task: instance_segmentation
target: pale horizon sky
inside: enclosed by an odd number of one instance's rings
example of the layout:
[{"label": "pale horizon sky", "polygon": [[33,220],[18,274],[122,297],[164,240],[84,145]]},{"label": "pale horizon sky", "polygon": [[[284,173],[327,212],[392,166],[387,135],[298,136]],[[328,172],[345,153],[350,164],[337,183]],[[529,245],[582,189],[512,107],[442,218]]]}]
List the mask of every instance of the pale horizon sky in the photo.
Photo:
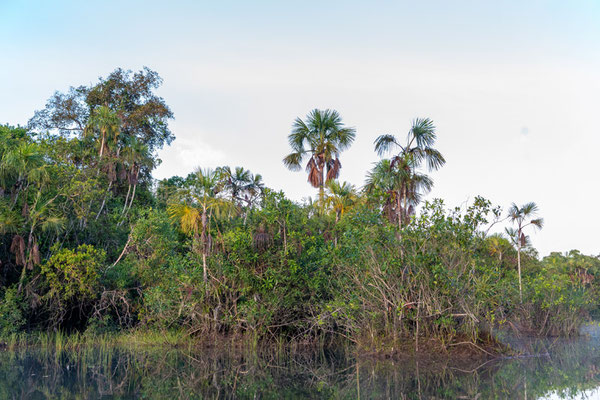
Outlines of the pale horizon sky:
[{"label": "pale horizon sky", "polygon": [[158,178],[187,174],[196,167],[242,166],[262,175],[266,184],[297,200],[316,193],[306,181],[306,173],[288,171],[280,161],[290,150],[286,139],[295,117],[304,117],[313,107],[338,109],[345,123],[358,129],[356,141],[342,156],[341,179],[361,187],[366,173],[378,159],[372,148],[375,137],[388,132],[404,138],[414,117],[431,117],[437,126],[437,146],[447,159],[447,165],[432,175],[436,185],[426,199],[443,198],[448,207],[458,206],[480,194],[506,210],[511,203],[537,202],[546,224],[542,231],[530,234],[542,257],[552,251],[578,249],[587,254],[600,254],[600,242],[595,234],[600,221],[596,206],[600,191],[596,182],[600,124],[597,117],[600,101],[600,2],[596,1],[397,1],[391,2],[313,1],[221,1],[109,1],[97,2],[0,0],[0,47],[4,59],[0,68],[0,123],[24,125],[55,91],[66,91],[71,85],[92,84],[118,67],[139,71],[144,65],[158,72],[165,82],[158,92],[176,114],[170,126],[177,140],[158,154],[163,161],[153,175]]}]

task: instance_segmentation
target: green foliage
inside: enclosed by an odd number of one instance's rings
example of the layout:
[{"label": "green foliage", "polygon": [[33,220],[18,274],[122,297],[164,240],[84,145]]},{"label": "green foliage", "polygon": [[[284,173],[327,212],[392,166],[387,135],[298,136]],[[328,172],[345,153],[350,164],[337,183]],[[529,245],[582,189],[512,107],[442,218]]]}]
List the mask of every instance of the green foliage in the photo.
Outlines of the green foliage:
[{"label": "green foliage", "polygon": [[[133,73],[119,69],[94,84],[56,93],[42,110],[36,112],[28,128],[0,126],[0,285],[3,301],[0,305],[0,329],[7,334],[31,326],[102,333],[133,327],[182,328],[189,336],[246,335],[265,340],[283,339],[304,342],[344,339],[374,347],[431,337],[445,344],[459,340],[475,341],[508,321],[538,334],[573,333],[584,316],[593,315],[599,310],[600,260],[574,251],[564,255],[554,253],[540,261],[521,230],[542,226],[542,219],[531,219],[537,210],[535,203],[511,207],[509,216],[519,229],[508,236],[487,234],[490,227],[501,220],[501,210],[479,196],[467,208],[447,210],[442,200],[433,200],[416,209],[434,183],[422,170],[436,170],[446,162],[435,148],[436,132],[431,119],[416,119],[404,145],[391,135],[380,136],[375,143],[377,153],[398,152],[389,159],[381,160],[370,173],[363,194],[352,185],[335,181],[342,167],[338,156],[354,142],[356,131],[343,125],[340,115],[332,110],[313,110],[305,120],[296,119],[289,138],[292,153],[283,160],[290,169],[299,169],[304,158],[310,183],[321,190],[319,204],[294,202],[279,192],[264,187],[261,176],[241,167],[200,168],[184,178],[176,176],[156,183],[150,174],[159,162],[155,151],[174,139],[167,123],[173,116],[163,99],[154,94],[162,79],[148,69]],[[524,281],[523,300],[519,299],[521,268]]]},{"label": "green foliage", "polygon": [[50,298],[57,298],[63,301],[71,301],[75,299],[79,301],[84,301],[97,296],[99,289],[99,279],[103,269],[106,255],[104,251],[97,249],[90,245],[80,245],[74,250],[66,249],[56,250],[55,254],[45,263],[41,267],[41,272],[49,286],[49,291],[47,295]]},{"label": "green foliage", "polygon": [[0,336],[5,337],[19,332],[26,325],[26,310],[27,308],[22,298],[18,293],[16,287],[7,288],[2,294],[0,304]]}]

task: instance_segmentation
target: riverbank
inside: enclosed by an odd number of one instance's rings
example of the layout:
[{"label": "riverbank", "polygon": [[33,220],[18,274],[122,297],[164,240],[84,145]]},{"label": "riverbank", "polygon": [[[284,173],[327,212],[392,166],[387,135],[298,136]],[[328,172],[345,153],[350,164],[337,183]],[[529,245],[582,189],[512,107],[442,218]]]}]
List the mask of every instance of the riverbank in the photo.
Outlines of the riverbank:
[{"label": "riverbank", "polygon": [[485,342],[475,343],[468,341],[466,337],[461,341],[445,344],[434,338],[421,338],[416,348],[415,342],[408,339],[383,346],[377,346],[351,343],[345,340],[326,343],[321,342],[262,341],[248,335],[240,335],[205,337],[192,336],[181,330],[154,331],[150,330],[131,330],[103,334],[51,332],[22,332],[0,337],[0,350],[15,351],[32,349],[47,351],[74,351],[86,347],[94,347],[99,349],[120,348],[130,349],[165,348],[212,352],[231,351],[242,353],[253,352],[297,353],[308,352],[337,351],[363,358],[397,360],[418,358],[424,360],[436,360],[451,358],[463,360],[492,358],[515,354],[509,347],[489,337]]}]

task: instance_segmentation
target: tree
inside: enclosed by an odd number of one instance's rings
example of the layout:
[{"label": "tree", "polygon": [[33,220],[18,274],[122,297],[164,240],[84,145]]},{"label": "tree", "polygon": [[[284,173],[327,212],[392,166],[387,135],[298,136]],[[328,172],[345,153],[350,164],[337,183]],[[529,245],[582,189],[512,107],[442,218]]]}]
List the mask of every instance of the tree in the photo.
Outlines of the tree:
[{"label": "tree", "polygon": [[244,203],[247,209],[244,215],[244,223],[246,222],[248,211],[254,204],[259,197],[263,194],[264,186],[261,174],[252,174],[249,170],[237,166],[233,172],[229,166],[225,166],[217,169],[222,181],[224,189],[228,191],[231,197],[231,202],[241,209]]},{"label": "tree", "polygon": [[498,265],[501,266],[505,259],[505,255],[511,251],[514,251],[510,241],[500,234],[497,233],[486,237],[485,241],[487,249],[490,256],[494,257],[498,257]]},{"label": "tree", "polygon": [[113,111],[106,106],[102,106],[93,110],[92,113],[84,130],[84,135],[94,136],[98,133],[99,137],[99,160],[101,160],[104,153],[109,153],[109,140],[112,140],[113,147],[117,146],[120,133],[120,126],[121,122],[116,112]]},{"label": "tree", "polygon": [[128,188],[122,212],[123,218],[127,215],[127,212],[131,209],[140,177],[140,172],[145,169],[145,170],[149,171],[153,170],[156,165],[156,161],[149,152],[149,147],[136,138],[131,138],[127,147],[124,148],[122,156],[123,170],[128,184]]},{"label": "tree", "polygon": [[383,176],[387,174],[386,180],[395,188],[390,193],[397,204],[393,207],[398,218],[399,227],[408,221],[408,216],[413,212],[409,210],[419,202],[419,189],[429,191],[433,184],[429,176],[416,172],[425,161],[429,171],[437,170],[446,163],[441,153],[433,147],[436,139],[435,127],[430,119],[416,118],[413,122],[406,139],[406,144],[402,145],[395,136],[387,134],[379,136],[374,143],[377,154],[381,156],[390,152],[395,148],[399,148],[399,152],[391,158],[389,163],[382,163],[375,167],[370,181],[373,182],[377,175]]},{"label": "tree", "polygon": [[319,189],[319,197],[322,208],[324,199],[324,186],[326,182],[338,178],[341,167],[339,157],[340,153],[350,147],[355,138],[356,132],[354,128],[345,127],[338,112],[334,110],[322,110],[314,109],[307,116],[305,122],[298,117],[294,122],[291,133],[288,137],[292,152],[283,159],[284,164],[292,171],[300,171],[303,160],[308,156],[308,161],[305,168],[308,175],[308,182],[314,187]]},{"label": "tree", "polygon": [[413,169],[408,162],[412,162],[410,158],[401,158],[395,164],[393,160],[385,159],[378,162],[372,170],[368,173],[365,188],[366,193],[373,199],[383,205],[383,212],[390,222],[397,222],[399,229],[409,221],[410,216],[414,214],[415,208],[420,201],[423,194],[431,190],[433,183],[430,177]]},{"label": "tree", "polygon": [[524,229],[529,226],[539,229],[543,227],[544,222],[542,218],[534,218],[538,211],[538,206],[533,202],[529,202],[520,207],[513,203],[508,212],[510,221],[516,225],[516,229],[507,229],[507,233],[517,247],[517,260],[519,283],[519,288],[520,302],[523,303],[522,288],[521,259],[521,249],[528,244],[528,237],[524,233]]},{"label": "tree", "polygon": [[29,122],[30,128],[41,130],[45,132],[56,131],[62,135],[82,134],[93,118],[99,118],[99,111],[94,110],[105,108],[101,113],[108,113],[107,109],[116,113],[121,122],[121,139],[125,140],[130,137],[135,137],[148,147],[151,153],[161,148],[166,144],[170,144],[174,137],[167,125],[168,120],[173,118],[173,114],[162,98],[155,95],[154,91],[162,84],[162,80],[156,72],[146,68],[135,73],[131,71],[125,71],[119,68],[114,71],[106,78],[100,78],[96,85],[73,87],[66,93],[56,92],[48,101],[44,109],[35,112],[34,116]]},{"label": "tree", "polygon": [[327,183],[325,199],[325,205],[333,211],[335,215],[335,220],[336,224],[348,209],[349,209],[358,202],[358,194],[355,187],[348,182],[344,182],[341,184],[337,181],[333,180]]},{"label": "tree", "polygon": [[[72,88],[66,93],[56,92],[49,100],[43,110],[37,110],[29,123],[29,128],[41,131],[42,136],[47,135],[54,137],[58,133],[61,137],[73,140],[79,138],[85,147],[87,141],[96,139],[98,143],[98,159],[85,159],[82,168],[99,165],[96,175],[102,170],[106,172],[108,189],[103,197],[96,218],[102,213],[110,193],[125,198],[122,214],[126,215],[131,206],[140,181],[147,184],[143,187],[148,187],[152,184],[151,171],[157,165],[155,153],[166,144],[170,144],[174,137],[168,126],[169,119],[173,118],[173,114],[163,99],[153,92],[162,84],[162,80],[157,73],[147,68],[138,72],[126,71],[117,69],[94,85]],[[127,164],[120,171],[119,179],[128,181],[126,185],[116,185],[118,168],[123,164]],[[127,153],[128,147],[138,146]],[[136,158],[136,162],[131,162],[131,157]],[[93,205],[90,201],[88,209]]]},{"label": "tree", "polygon": [[199,169],[188,178],[192,182],[185,188],[179,191],[176,202],[172,202],[168,207],[168,212],[171,218],[179,223],[183,233],[192,234],[193,242],[192,248],[196,252],[202,254],[203,270],[203,281],[207,283],[208,275],[207,258],[212,244],[212,240],[209,233],[210,219],[226,214],[232,204],[226,199],[220,196],[221,188],[220,173],[210,169]]}]

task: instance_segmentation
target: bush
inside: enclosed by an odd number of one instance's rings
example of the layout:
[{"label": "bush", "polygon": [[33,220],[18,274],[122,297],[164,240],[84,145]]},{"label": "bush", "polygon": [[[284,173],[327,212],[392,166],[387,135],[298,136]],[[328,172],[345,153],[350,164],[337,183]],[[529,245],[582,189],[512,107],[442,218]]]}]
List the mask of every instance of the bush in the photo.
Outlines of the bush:
[{"label": "bush", "polygon": [[24,315],[24,311],[26,308],[21,296],[17,293],[17,289],[13,287],[5,290],[0,303],[0,336],[6,336],[20,331],[25,326],[26,320]]}]

